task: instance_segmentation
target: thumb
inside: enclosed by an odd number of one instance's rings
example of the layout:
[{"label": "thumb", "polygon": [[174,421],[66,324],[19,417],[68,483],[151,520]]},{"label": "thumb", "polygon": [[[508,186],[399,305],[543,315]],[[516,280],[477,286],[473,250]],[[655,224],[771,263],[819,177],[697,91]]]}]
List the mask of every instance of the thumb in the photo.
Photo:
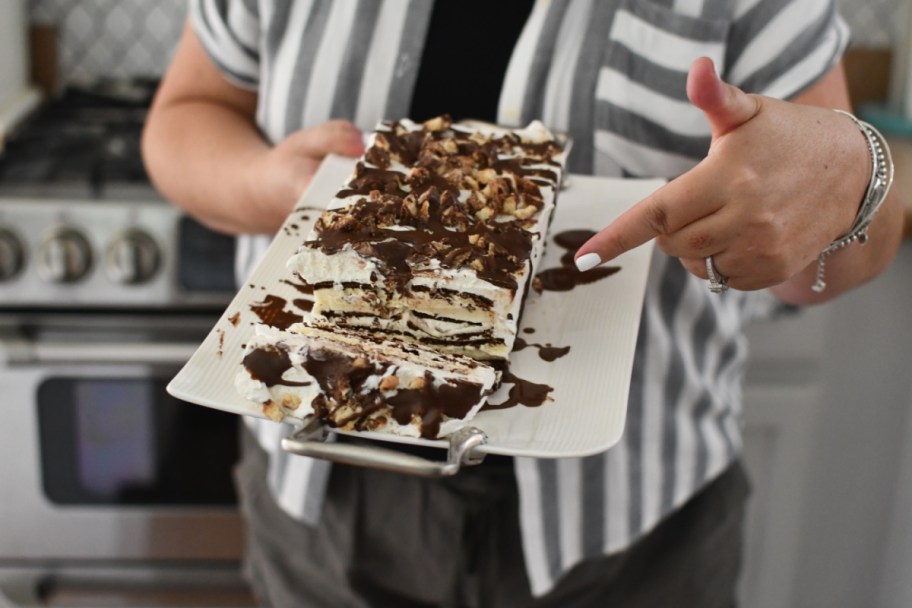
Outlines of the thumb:
[{"label": "thumb", "polygon": [[757,99],[738,88],[722,81],[716,73],[712,60],[707,57],[700,57],[692,63],[688,74],[687,85],[687,93],[691,102],[705,114],[711,126],[713,139],[724,135],[750,120],[759,111],[760,105]]},{"label": "thumb", "polygon": [[332,120],[295,132],[282,143],[295,153],[316,158],[321,158],[331,153],[355,157],[361,155],[364,151],[363,135],[361,131],[349,121],[341,120]]}]

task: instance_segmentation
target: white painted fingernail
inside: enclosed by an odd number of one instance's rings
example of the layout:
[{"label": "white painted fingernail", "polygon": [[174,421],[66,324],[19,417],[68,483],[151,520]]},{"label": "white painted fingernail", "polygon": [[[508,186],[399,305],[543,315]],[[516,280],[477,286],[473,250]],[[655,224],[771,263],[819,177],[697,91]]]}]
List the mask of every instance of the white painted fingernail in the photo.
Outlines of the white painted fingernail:
[{"label": "white painted fingernail", "polygon": [[602,263],[600,256],[596,253],[588,253],[581,256],[574,261],[579,271],[584,272],[593,268],[594,268]]}]

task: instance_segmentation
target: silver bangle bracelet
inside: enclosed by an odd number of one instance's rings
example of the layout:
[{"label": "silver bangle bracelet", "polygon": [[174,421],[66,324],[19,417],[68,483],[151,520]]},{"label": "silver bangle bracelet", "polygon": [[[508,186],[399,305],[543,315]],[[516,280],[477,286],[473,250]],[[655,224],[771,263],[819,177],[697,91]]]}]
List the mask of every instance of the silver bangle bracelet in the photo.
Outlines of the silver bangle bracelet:
[{"label": "silver bangle bracelet", "polygon": [[863,245],[867,240],[869,227],[875,215],[885,200],[892,184],[894,175],[894,166],[888,144],[882,134],[870,124],[860,120],[850,113],[837,109],[835,111],[851,119],[865,137],[868,144],[872,167],[871,178],[855,219],[849,231],[843,236],[835,240],[818,255],[815,283],[810,287],[814,292],[820,293],[827,287],[824,278],[826,257],[836,251],[856,241]]}]

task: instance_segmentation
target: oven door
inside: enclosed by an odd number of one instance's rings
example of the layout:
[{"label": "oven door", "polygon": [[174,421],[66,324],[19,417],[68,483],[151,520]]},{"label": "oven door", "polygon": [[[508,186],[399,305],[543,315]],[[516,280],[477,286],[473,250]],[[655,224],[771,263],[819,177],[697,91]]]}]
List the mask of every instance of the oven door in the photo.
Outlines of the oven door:
[{"label": "oven door", "polygon": [[95,559],[237,559],[242,552],[241,531],[230,471],[237,457],[238,417],[178,401],[166,394],[164,387],[196,345],[100,342],[90,344],[54,343],[31,344],[27,349],[8,348],[8,364],[0,369],[0,486],[5,496],[0,502],[0,518],[4,529],[0,537],[0,560]]}]

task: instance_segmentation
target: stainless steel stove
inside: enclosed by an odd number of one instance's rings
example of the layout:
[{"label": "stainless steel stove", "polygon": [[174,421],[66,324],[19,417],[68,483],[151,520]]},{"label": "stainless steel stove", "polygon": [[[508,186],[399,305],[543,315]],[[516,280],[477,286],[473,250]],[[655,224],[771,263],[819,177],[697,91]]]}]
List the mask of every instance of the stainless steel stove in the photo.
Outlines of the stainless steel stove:
[{"label": "stainless steel stove", "polygon": [[211,605],[212,598],[232,597],[230,605],[249,605],[239,574],[243,532],[232,485],[232,467],[237,456],[238,417],[180,402],[165,394],[165,385],[202,340],[233,295],[233,239],[211,232],[160,198],[143,170],[139,147],[142,125],[156,83],[139,81],[68,89],[7,140],[0,156],[0,488],[0,607],[5,595],[18,606],[71,605],[130,605],[156,591],[155,605],[169,605],[167,598],[181,598],[181,605]]},{"label": "stainless steel stove", "polygon": [[233,289],[233,239],[207,230],[163,200],[150,183],[140,157],[140,134],[155,85],[154,81],[98,85],[91,89],[70,89],[46,107],[6,143],[0,158],[0,304],[7,306],[71,309],[75,306],[111,308],[159,308],[216,307],[226,303]]}]

